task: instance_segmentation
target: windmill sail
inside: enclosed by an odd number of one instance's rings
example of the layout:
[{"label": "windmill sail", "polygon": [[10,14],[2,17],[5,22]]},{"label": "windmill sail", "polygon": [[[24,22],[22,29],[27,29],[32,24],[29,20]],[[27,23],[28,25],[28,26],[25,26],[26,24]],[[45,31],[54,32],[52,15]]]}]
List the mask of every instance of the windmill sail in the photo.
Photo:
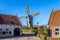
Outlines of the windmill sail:
[{"label": "windmill sail", "polygon": [[28,17],[26,16],[22,16],[20,17],[18,18],[20,19]]},{"label": "windmill sail", "polygon": [[29,7],[27,5],[26,8],[27,14],[29,14]]},{"label": "windmill sail", "polygon": [[33,14],[31,15],[33,16],[39,15],[39,12],[37,12]]}]

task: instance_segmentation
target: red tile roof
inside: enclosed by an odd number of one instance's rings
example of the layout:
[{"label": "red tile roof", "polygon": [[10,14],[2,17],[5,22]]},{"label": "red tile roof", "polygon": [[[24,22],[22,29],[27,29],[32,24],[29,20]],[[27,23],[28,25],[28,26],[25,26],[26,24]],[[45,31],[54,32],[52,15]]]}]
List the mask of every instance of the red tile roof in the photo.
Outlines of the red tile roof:
[{"label": "red tile roof", "polygon": [[13,25],[17,24],[15,25],[21,25],[21,24],[16,16],[8,15],[4,14],[0,14],[0,24],[15,24]]},{"label": "red tile roof", "polygon": [[50,26],[60,26],[60,10],[53,11],[53,9],[50,16],[50,18],[48,24]]}]

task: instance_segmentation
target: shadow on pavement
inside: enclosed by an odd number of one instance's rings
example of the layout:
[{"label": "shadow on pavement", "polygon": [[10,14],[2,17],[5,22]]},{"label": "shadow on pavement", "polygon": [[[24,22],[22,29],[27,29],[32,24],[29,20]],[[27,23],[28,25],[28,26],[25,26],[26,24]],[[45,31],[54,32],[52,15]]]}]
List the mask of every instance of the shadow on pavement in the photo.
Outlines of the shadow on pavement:
[{"label": "shadow on pavement", "polygon": [[35,36],[35,34],[23,34],[22,37],[26,37]]},{"label": "shadow on pavement", "polygon": [[12,38],[16,38],[27,37],[35,36],[35,34],[22,34],[21,36],[17,36],[11,37],[5,37],[1,38],[0,36],[0,39],[5,39]]}]

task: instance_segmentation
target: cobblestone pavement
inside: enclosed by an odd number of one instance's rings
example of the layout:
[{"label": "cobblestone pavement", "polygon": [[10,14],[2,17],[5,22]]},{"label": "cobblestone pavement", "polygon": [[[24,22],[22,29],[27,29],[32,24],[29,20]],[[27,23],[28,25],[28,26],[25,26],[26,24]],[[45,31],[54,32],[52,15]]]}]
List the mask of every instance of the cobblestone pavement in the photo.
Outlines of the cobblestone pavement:
[{"label": "cobblestone pavement", "polygon": [[30,33],[26,34],[25,34],[20,37],[16,37],[6,38],[1,38],[0,40],[41,40],[33,34],[28,34]]},{"label": "cobblestone pavement", "polygon": [[14,38],[10,38],[0,39],[1,40],[39,40],[39,38],[35,36],[31,36],[29,37],[20,37],[16,38],[18,37]]}]

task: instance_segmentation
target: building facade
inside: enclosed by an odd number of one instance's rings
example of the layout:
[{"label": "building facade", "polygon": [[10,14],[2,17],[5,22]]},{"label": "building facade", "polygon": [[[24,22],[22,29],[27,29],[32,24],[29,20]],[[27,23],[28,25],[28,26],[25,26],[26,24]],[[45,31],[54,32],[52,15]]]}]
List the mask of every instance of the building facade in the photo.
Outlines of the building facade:
[{"label": "building facade", "polygon": [[19,20],[16,16],[13,16],[4,14],[0,14],[0,37],[8,37],[17,36],[21,36],[22,32],[21,28],[22,30],[22,26]]},{"label": "building facade", "polygon": [[60,10],[52,10],[49,20],[48,25],[50,32],[49,30],[50,34],[49,32],[50,37],[55,38],[60,38]]}]

